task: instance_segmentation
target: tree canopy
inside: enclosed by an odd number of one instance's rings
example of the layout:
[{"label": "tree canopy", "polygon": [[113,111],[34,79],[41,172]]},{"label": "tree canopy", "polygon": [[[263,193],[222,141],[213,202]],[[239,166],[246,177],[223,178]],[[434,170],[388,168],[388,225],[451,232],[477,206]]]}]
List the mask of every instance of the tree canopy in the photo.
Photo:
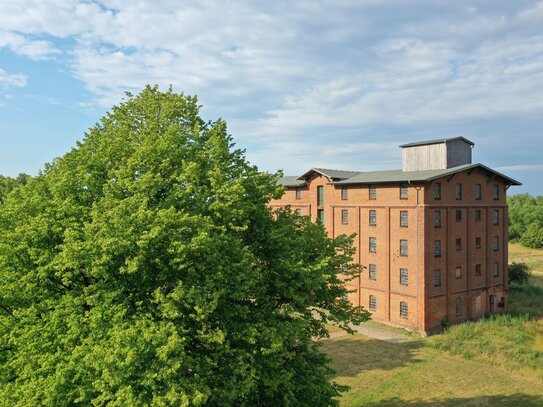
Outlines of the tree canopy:
[{"label": "tree canopy", "polygon": [[326,323],[330,321],[344,327],[368,319],[368,312],[347,302],[343,279],[359,274],[359,267],[352,264],[352,237],[328,238],[322,226],[284,210],[273,214],[266,203],[283,192],[276,184],[279,175],[260,172],[246,161],[243,150],[236,149],[223,121],[203,122],[196,98],[148,86],[139,95],[130,95],[101,119],[70,152],[48,164],[40,174],[8,195],[0,209],[0,400],[11,406],[46,405],[178,406],[201,405],[334,405],[341,388],[329,380],[330,370],[315,338],[327,336]]},{"label": "tree canopy", "polygon": [[543,196],[539,196],[535,197],[528,194],[519,194],[508,197],[509,213],[509,234],[512,241],[519,241],[525,246],[535,248],[543,248]]}]

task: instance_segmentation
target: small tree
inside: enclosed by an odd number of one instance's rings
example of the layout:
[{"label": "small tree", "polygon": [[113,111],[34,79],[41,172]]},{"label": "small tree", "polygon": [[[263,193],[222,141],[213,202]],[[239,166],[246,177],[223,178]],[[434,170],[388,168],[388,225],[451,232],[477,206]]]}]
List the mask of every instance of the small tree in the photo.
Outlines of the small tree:
[{"label": "small tree", "polygon": [[524,246],[532,248],[543,248],[543,224],[539,223],[531,223],[528,227],[526,231],[521,238],[521,242]]},{"label": "small tree", "polygon": [[508,267],[509,280],[509,284],[518,285],[523,285],[528,284],[531,276],[531,269],[529,265],[524,262],[512,262]]},{"label": "small tree", "polygon": [[186,406],[193,405],[295,405],[319,406],[334,405],[342,387],[330,382],[327,360],[313,339],[326,336],[328,320],[345,328],[370,318],[367,312],[343,299],[347,292],[339,275],[352,276],[360,271],[352,264],[352,237],[328,238],[322,226],[283,210],[276,218],[266,203],[283,192],[276,185],[278,174],[262,173],[246,162],[243,151],[235,149],[223,121],[203,122],[195,98],[148,87],[137,96],[131,96],[99,121],[73,150],[46,167],[42,173],[8,196],[0,211],[0,399],[9,406],[48,405]]}]

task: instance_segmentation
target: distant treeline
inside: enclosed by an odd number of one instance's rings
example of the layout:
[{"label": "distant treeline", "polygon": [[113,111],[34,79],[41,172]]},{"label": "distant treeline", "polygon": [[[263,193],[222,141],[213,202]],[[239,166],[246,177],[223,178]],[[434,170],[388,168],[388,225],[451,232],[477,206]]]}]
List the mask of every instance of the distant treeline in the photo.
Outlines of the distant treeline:
[{"label": "distant treeline", "polygon": [[509,213],[509,234],[510,240],[519,242],[526,247],[537,248],[543,248],[543,196],[538,196],[534,197],[529,194],[519,194],[508,197]]},{"label": "distant treeline", "polygon": [[3,203],[6,196],[13,190],[17,187],[21,185],[25,185],[31,177],[27,174],[21,173],[15,178],[0,175],[0,203]]}]

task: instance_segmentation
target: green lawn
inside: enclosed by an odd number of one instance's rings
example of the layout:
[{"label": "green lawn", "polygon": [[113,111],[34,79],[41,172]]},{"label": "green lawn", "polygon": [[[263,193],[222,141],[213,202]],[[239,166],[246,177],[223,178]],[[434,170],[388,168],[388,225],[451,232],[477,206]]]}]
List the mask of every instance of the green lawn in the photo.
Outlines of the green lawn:
[{"label": "green lawn", "polygon": [[[322,349],[332,358],[332,367],[337,371],[336,382],[352,387],[340,400],[342,406],[543,406],[543,318],[543,289],[543,250],[526,249],[516,245],[510,245],[510,261],[527,261],[534,269],[534,283],[541,286],[530,290],[512,290],[510,302],[512,314],[453,327],[445,334],[429,338],[421,338],[411,334],[409,342],[397,344],[384,342],[361,335],[343,336],[322,342]],[[518,313],[530,313],[520,317]]]}]

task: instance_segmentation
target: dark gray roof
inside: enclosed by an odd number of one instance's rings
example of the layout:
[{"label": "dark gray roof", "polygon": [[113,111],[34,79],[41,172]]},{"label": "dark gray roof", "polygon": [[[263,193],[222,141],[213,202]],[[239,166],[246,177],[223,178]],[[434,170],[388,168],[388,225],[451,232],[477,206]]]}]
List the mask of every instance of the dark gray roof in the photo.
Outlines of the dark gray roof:
[{"label": "dark gray roof", "polygon": [[474,144],[473,142],[465,138],[460,136],[460,137],[449,138],[445,138],[432,140],[415,142],[404,144],[399,146],[400,148],[409,147],[419,146],[424,145],[437,144],[446,143],[450,141],[459,140],[461,140],[473,146]]},{"label": "dark gray roof", "polygon": [[281,178],[280,178],[277,183],[278,185],[282,185],[288,187],[294,187],[303,186],[307,184],[304,180],[300,180],[299,177],[295,176],[285,176]]},{"label": "dark gray roof", "polygon": [[334,179],[346,179],[354,176],[360,172],[354,171],[336,170],[332,169],[316,168],[312,168],[297,179],[304,179],[313,172],[319,173],[329,178]]},{"label": "dark gray roof", "polygon": [[494,175],[501,177],[510,185],[522,185],[521,183],[481,164],[467,164],[446,169],[419,171],[409,171],[395,170],[364,172],[360,172],[348,179],[329,183],[338,185],[353,184],[387,183],[400,182],[428,182],[446,176],[452,175],[459,172],[476,168],[480,168]]}]

